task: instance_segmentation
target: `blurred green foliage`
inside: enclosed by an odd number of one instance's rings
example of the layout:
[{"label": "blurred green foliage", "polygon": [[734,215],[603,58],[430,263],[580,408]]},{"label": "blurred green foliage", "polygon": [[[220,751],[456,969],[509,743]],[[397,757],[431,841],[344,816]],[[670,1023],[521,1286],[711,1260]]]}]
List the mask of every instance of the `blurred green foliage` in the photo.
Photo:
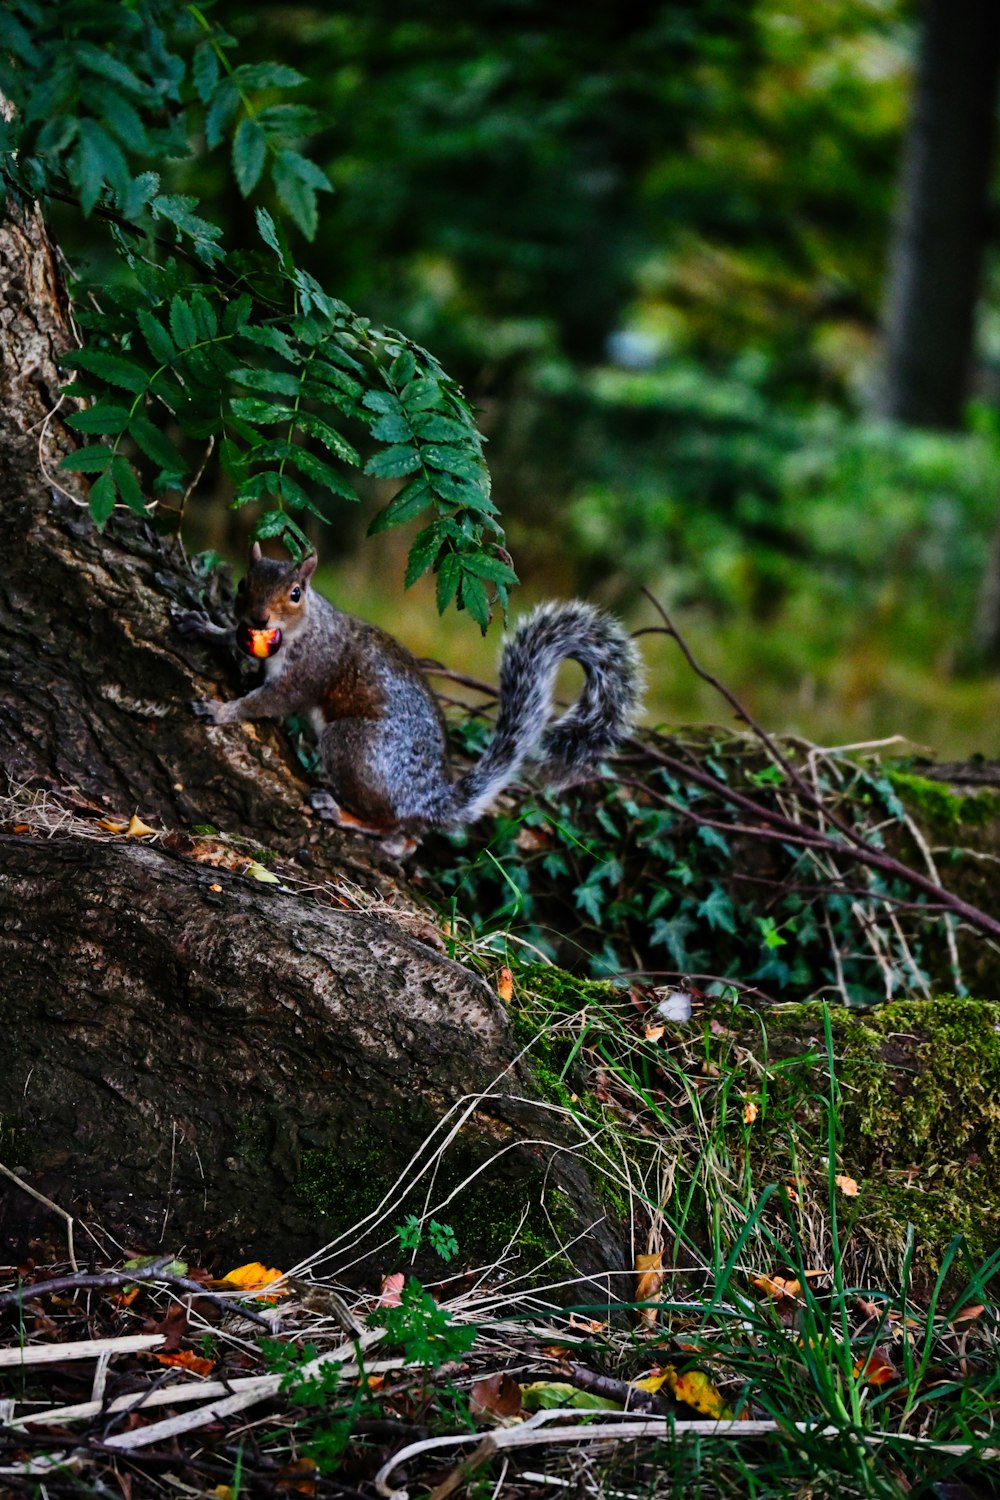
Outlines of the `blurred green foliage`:
[{"label": "blurred green foliage", "polygon": [[[995,530],[1000,454],[992,397],[1000,361],[1000,318],[983,308],[977,404],[967,433],[949,437],[887,428],[868,417],[879,359],[878,320],[920,11],[907,0],[651,0],[632,7],[569,10],[548,0],[479,0],[459,11],[439,0],[341,0],[329,6],[219,0],[206,13],[234,37],[248,66],[272,57],[304,76],[295,98],[317,123],[309,150],[335,189],[321,198],[315,239],[295,251],[302,269],[361,314],[428,347],[478,411],[497,504],[528,593],[593,591],[641,624],[640,585],[651,587],[713,651],[712,664],[776,724],[843,740],[900,729],[958,752],[990,748],[996,697],[980,675],[1000,641],[1000,613],[983,590]],[[404,566],[386,537],[360,551],[365,523],[392,499],[395,481],[371,474],[361,482],[362,512],[340,516],[334,535],[305,529],[341,565],[337,591],[354,607],[397,626]],[[197,152],[169,166],[170,189],[199,197],[234,248],[257,243],[252,209],[221,156]],[[705,714],[700,690],[663,689],[654,669],[653,712]],[[467,645],[418,629],[417,646],[454,659]],[[68,229],[65,243],[100,270],[100,254]],[[214,526],[204,539],[236,553],[238,534]],[[275,214],[281,197],[264,177],[254,199]],[[203,486],[230,497],[209,466]]]}]

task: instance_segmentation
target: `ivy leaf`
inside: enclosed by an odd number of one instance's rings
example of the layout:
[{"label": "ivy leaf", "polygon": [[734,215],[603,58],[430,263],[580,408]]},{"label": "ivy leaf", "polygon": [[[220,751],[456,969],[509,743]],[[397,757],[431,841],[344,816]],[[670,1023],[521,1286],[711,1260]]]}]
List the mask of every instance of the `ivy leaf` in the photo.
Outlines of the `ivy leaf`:
[{"label": "ivy leaf", "polygon": [[697,916],[705,918],[712,930],[722,930],[731,934],[736,931],[733,903],[720,886],[713,886],[708,895],[697,908]]},{"label": "ivy leaf", "polygon": [[687,937],[695,928],[695,923],[687,916],[682,913],[672,918],[657,918],[650,931],[649,941],[653,944],[661,945],[667,948],[678,970],[683,971],[688,965]]},{"label": "ivy leaf", "polygon": [[234,136],[232,148],[232,162],[238,188],[244,198],[256,187],[264,168],[267,150],[266,136],[258,121],[247,115],[241,122]]},{"label": "ivy leaf", "polygon": [[729,858],[731,852],[729,844],[724,834],[716,828],[703,824],[698,827],[697,836],[706,846],[717,849]]}]

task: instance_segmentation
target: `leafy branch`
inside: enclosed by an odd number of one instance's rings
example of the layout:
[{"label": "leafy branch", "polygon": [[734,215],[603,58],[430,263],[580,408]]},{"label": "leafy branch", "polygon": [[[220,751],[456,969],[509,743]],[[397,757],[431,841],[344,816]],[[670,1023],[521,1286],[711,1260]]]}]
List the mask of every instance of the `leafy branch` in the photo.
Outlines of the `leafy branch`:
[{"label": "leafy branch", "polygon": [[[294,261],[294,231],[311,240],[317,230],[319,193],[331,190],[328,178],[302,145],[323,124],[316,112],[280,97],[305,81],[296,70],[276,63],[244,64],[233,58],[235,41],[197,5],[170,0],[138,0],[134,6],[52,0],[13,0],[0,19],[0,89],[10,109],[0,128],[2,192],[17,205],[58,197],[106,232],[119,263],[112,287],[78,281],[83,346],[65,357],[76,377],[66,390],[80,402],[68,423],[88,441],[61,462],[64,469],[91,477],[89,509],[101,528],[120,504],[169,530],[180,525],[184,506],[169,506],[166,496],[184,494],[206,445],[215,446],[236,507],[260,506],[252,534],[281,540],[296,557],[311,547],[303,519],[329,520],[331,507],[358,499],[349,471],[401,484],[370,527],[373,534],[427,515],[410,551],[406,584],[435,569],[441,610],[454,601],[486,629],[494,600],[504,609],[514,575],[494,504],[474,412],[460,389],[428,352],[396,331],[377,328],[332,296]],[[255,208],[261,248],[233,252],[194,196],[163,190],[178,158],[223,149],[242,197],[271,196]],[[175,237],[174,253],[164,253],[163,228]]]}]

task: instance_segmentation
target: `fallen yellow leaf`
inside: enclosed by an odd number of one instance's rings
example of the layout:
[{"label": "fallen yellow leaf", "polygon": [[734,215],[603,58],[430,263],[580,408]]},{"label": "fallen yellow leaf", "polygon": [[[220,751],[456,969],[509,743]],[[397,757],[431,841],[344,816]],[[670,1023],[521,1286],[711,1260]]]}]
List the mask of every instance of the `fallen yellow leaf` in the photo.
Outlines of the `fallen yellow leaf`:
[{"label": "fallen yellow leaf", "polygon": [[514,978],[512,970],[506,966],[500,969],[497,986],[497,994],[503,1002],[508,1003],[512,1000],[514,991]]},{"label": "fallen yellow leaf", "polygon": [[197,1355],[190,1351],[180,1351],[169,1354],[157,1354],[153,1357],[162,1364],[187,1369],[196,1375],[207,1376],[213,1368],[213,1361]]},{"label": "fallen yellow leaf", "polygon": [[796,1300],[800,1297],[802,1290],[802,1284],[799,1280],[775,1276],[764,1275],[750,1278],[751,1283],[779,1303],[786,1300]]},{"label": "fallen yellow leaf", "polygon": [[126,838],[140,838],[154,835],[157,831],[143,822],[137,815],[133,814],[129,820],[125,830],[125,834]]},{"label": "fallen yellow leaf", "polygon": [[885,1385],[899,1378],[899,1373],[890,1359],[876,1347],[867,1357],[856,1360],[854,1364],[854,1376],[866,1384],[876,1386]]},{"label": "fallen yellow leaf", "polygon": [[261,1299],[270,1302],[289,1294],[283,1287],[272,1285],[283,1280],[284,1273],[274,1268],[268,1268],[259,1262],[252,1262],[241,1266],[227,1273],[223,1279],[226,1283],[249,1292],[260,1292],[267,1287],[267,1295]]},{"label": "fallen yellow leaf", "polygon": [[583,1318],[571,1312],[568,1321],[568,1326],[571,1330],[575,1330],[593,1334],[603,1331],[608,1328],[608,1322],[599,1320]]},{"label": "fallen yellow leaf", "polygon": [[732,1410],[707,1375],[698,1370],[691,1370],[679,1375],[674,1367],[669,1365],[664,1368],[665,1382],[675,1398],[706,1416],[718,1420],[732,1419]]},{"label": "fallen yellow leaf", "polygon": [[497,1372],[474,1382],[470,1390],[470,1410],[474,1416],[484,1416],[499,1419],[513,1418],[520,1413],[522,1405],[522,1393],[517,1381],[507,1372]]},{"label": "fallen yellow leaf", "polygon": [[949,1320],[953,1324],[961,1322],[976,1320],[985,1310],[985,1306],[981,1304],[965,1306]]},{"label": "fallen yellow leaf", "polygon": [[759,1107],[757,1103],[752,1100],[748,1100],[745,1105],[744,1110],[744,1122],[748,1124],[754,1123],[758,1116],[759,1112]]},{"label": "fallen yellow leaf", "polygon": [[834,1179],[835,1183],[846,1196],[851,1197],[857,1196],[859,1192],[859,1187],[857,1181],[851,1177],[843,1174],[837,1174]]},{"label": "fallen yellow leaf", "polygon": [[[636,1256],[636,1270],[635,1301],[647,1303],[659,1300],[664,1277],[661,1251],[650,1254],[640,1254]],[[658,1311],[655,1307],[645,1307],[638,1309],[641,1320],[651,1328],[656,1322]]]},{"label": "fallen yellow leaf", "polygon": [[280,883],[279,877],[258,862],[252,861],[245,866],[243,873],[247,876],[263,883]]},{"label": "fallen yellow leaf", "polygon": [[665,1026],[661,1025],[647,1025],[645,1029],[645,1040],[652,1042],[659,1040],[664,1034],[665,1030]]}]

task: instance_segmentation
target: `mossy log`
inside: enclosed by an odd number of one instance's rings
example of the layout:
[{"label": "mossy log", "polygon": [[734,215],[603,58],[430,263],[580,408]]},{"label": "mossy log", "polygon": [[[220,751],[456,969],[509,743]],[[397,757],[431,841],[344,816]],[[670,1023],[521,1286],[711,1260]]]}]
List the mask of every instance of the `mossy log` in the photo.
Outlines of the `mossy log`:
[{"label": "mossy log", "polygon": [[[893,1001],[861,1011],[813,1003],[760,1007],[719,997],[696,1004],[689,1022],[648,1026],[641,995],[625,996],[609,984],[581,981],[551,970],[533,970],[520,987],[513,1023],[523,1040],[535,1038],[529,1055],[552,1097],[565,1101],[571,1089],[584,1101],[595,1131],[607,1126],[628,1141],[634,1180],[665,1182],[662,1238],[689,1265],[692,1244],[708,1250],[721,1222],[723,1243],[732,1243],[765,1201],[765,1259],[756,1270],[778,1270],[783,1246],[790,1265],[827,1265],[836,1253],[848,1284],[926,1289],[953,1255],[952,1279],[1000,1254],[1000,1004],[965,998]],[[748,1245],[741,1263],[749,1267],[756,1252]]]}]

